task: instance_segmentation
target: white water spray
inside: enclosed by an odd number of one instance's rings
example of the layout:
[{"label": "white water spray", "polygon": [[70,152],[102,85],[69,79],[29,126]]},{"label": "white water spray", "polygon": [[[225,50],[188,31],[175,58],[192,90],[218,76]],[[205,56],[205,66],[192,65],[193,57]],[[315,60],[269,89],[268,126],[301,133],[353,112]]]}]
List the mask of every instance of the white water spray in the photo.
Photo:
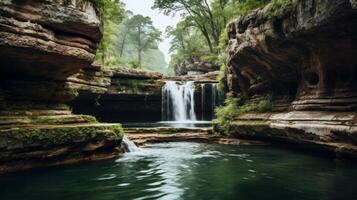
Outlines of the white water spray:
[{"label": "white water spray", "polygon": [[162,90],[163,90],[162,94],[163,102],[162,112],[163,121],[196,121],[195,104],[194,98],[195,90],[195,86],[193,81],[189,81],[182,84],[174,81],[167,81],[165,85]]},{"label": "white water spray", "polygon": [[135,152],[140,151],[140,148],[137,147],[134,142],[133,142],[125,135],[124,135],[122,140],[125,150],[125,152]]}]

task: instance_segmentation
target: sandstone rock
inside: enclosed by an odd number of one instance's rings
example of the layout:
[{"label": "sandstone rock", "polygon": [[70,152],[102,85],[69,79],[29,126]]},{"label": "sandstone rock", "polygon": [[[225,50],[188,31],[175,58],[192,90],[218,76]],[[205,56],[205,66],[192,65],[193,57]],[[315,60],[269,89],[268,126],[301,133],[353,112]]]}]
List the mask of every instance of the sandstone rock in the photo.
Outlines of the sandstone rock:
[{"label": "sandstone rock", "polygon": [[[284,113],[280,114],[275,114],[257,119],[251,116],[241,116],[232,123],[230,132],[238,137],[267,138],[274,140],[290,141],[296,144],[316,146],[348,154],[357,155],[355,143],[355,119],[357,115],[357,56],[357,37],[355,33],[357,29],[357,13],[355,1],[343,0],[330,1],[326,0],[301,0],[282,8],[276,8],[270,4],[264,8],[253,11],[230,24],[228,30],[229,39],[228,62],[229,67],[228,84],[231,92],[245,96],[248,100],[260,95],[272,95],[273,111]],[[287,111],[306,111],[299,114]],[[342,120],[341,116],[349,116]],[[320,111],[315,113],[310,111]]]},{"label": "sandstone rock", "polygon": [[97,67],[90,67],[82,69],[80,73],[74,75],[68,78],[67,84],[79,91],[79,96],[71,103],[74,113],[91,114],[96,116],[100,120],[108,122],[113,122],[117,121],[126,122],[131,121],[135,122],[144,121],[157,121],[161,120],[161,89],[164,83],[161,79],[162,75],[158,73],[132,69],[118,68],[108,70],[98,67],[98,64],[93,64]]},{"label": "sandstone rock", "polygon": [[79,70],[79,69],[89,65],[94,59],[95,55],[95,51],[102,35],[101,30],[101,23],[95,7],[91,1],[87,1],[81,4],[73,0],[69,5],[67,1],[52,1],[48,0],[42,1],[23,1],[1,0],[0,5],[0,57],[2,61],[2,76],[8,76],[8,74],[13,74],[17,75],[21,74],[48,78],[63,79]]},{"label": "sandstone rock", "polygon": [[190,75],[172,76],[164,77],[164,80],[184,81],[193,81],[196,83],[218,83],[217,78],[219,71],[211,71],[213,72],[208,72],[203,74],[197,75]]},{"label": "sandstone rock", "polygon": [[209,62],[199,60],[201,59],[196,58],[192,58],[183,61],[179,63],[175,66],[175,73],[177,76],[186,75],[201,75],[210,72],[219,70],[219,66],[216,64]]},{"label": "sandstone rock", "polygon": [[[99,124],[93,116],[74,115],[66,104],[78,95],[78,90],[65,80],[68,76],[78,72],[81,68],[89,66],[93,62],[98,44],[102,36],[100,16],[92,1],[34,0],[21,1],[7,0],[0,0],[0,58],[1,62],[0,73],[0,152],[0,173],[71,163],[87,160],[96,160],[113,158],[121,153],[120,146],[123,135],[123,130],[119,124]],[[99,87],[104,87],[108,84],[108,80],[103,80]],[[86,79],[87,75],[79,78],[85,83],[90,84]]]},{"label": "sandstone rock", "polygon": [[228,138],[222,138],[220,135],[212,134],[211,129],[199,128],[192,129],[188,128],[126,128],[125,131],[129,139],[133,141],[136,145],[140,146],[144,146],[149,143],[170,142],[197,142],[216,143],[220,144],[241,145],[263,145],[268,144],[263,142],[248,140],[244,140]]},{"label": "sandstone rock", "polygon": [[263,9],[256,10],[246,16],[240,18],[229,26],[229,57],[228,61],[230,72],[239,84],[241,92],[247,96],[258,94],[271,93],[274,99],[289,101],[294,101],[289,108],[295,110],[356,110],[357,106],[356,70],[357,60],[355,56],[357,52],[356,47],[356,10],[348,0],[339,0],[331,2],[326,0],[312,1],[301,0],[297,5],[292,5],[278,11],[275,17],[269,17],[269,6]]}]

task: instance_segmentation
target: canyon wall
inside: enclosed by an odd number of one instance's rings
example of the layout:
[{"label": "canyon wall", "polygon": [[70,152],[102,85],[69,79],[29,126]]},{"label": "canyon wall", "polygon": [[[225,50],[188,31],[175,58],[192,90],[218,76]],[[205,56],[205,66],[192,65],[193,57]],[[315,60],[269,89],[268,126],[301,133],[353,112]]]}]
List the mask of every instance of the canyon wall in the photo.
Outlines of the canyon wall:
[{"label": "canyon wall", "polygon": [[357,1],[353,0],[297,0],[283,7],[279,7],[275,4],[270,4],[263,8],[255,10],[229,24],[228,30],[229,40],[227,61],[229,72],[227,76],[229,91],[233,96],[243,97],[247,103],[262,96],[269,96],[272,106],[272,113],[248,113],[237,116],[230,124],[228,132],[236,137],[262,139],[286,143],[296,144],[307,147],[314,147],[334,154],[351,156],[356,157],[357,129]]},{"label": "canyon wall", "polygon": [[79,93],[78,97],[71,102],[71,106],[74,113],[88,114],[96,116],[100,121],[111,122],[156,122],[161,120],[161,89],[164,84],[161,73],[157,73],[131,69],[122,68],[104,69],[98,64],[94,64],[89,67],[83,69],[78,73],[68,78],[71,88],[76,89]]},{"label": "canyon wall", "polygon": [[81,68],[90,66],[95,57],[95,53],[102,36],[101,23],[98,10],[91,1],[31,0],[24,1],[0,0],[0,7],[0,144],[0,172],[14,171],[38,167],[72,163],[87,160],[113,158],[120,152],[116,150],[121,141],[123,133],[120,124],[99,124],[93,116],[73,115],[67,104],[77,96],[77,92],[66,80],[69,76],[79,72]]}]

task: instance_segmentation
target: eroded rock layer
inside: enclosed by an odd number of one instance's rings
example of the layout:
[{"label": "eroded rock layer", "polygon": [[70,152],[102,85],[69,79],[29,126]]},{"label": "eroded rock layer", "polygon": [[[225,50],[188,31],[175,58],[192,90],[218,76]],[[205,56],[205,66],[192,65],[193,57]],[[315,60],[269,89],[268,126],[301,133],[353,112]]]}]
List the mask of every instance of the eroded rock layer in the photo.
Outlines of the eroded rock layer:
[{"label": "eroded rock layer", "polygon": [[119,153],[116,149],[121,141],[123,132],[119,124],[99,124],[94,117],[82,115],[73,115],[69,108],[66,104],[78,94],[66,81],[67,77],[77,72],[82,68],[91,64],[95,57],[95,52],[102,36],[100,19],[98,11],[92,1],[33,0],[0,0],[0,7],[0,147],[0,173],[38,167],[78,162],[78,161],[113,157]]},{"label": "eroded rock layer", "polygon": [[93,64],[91,67],[82,69],[80,73],[74,75],[67,79],[69,84],[79,92],[79,96],[71,103],[74,113],[89,114],[96,116],[99,120],[107,122],[113,122],[117,121],[124,122],[156,122],[161,120],[161,89],[164,83],[161,79],[162,75],[158,73],[122,68],[108,70],[104,69],[99,65]]},{"label": "eroded rock layer", "polygon": [[[251,116],[239,117],[232,123],[231,132],[238,136],[255,135],[258,131],[260,136],[290,140],[298,136],[297,142],[308,141],[312,143],[326,142],[331,144],[330,149],[336,150],[343,146],[335,146],[331,143],[339,141],[344,144],[356,144],[355,138],[357,134],[355,121],[357,114],[357,41],[357,5],[355,0],[298,0],[283,8],[278,8],[272,4],[241,17],[229,26],[229,54],[228,63],[229,67],[228,84],[231,92],[242,95],[247,99],[262,95],[271,95],[273,111],[285,113],[277,116],[260,117],[256,124]],[[296,113],[290,111],[299,111],[298,118],[294,117]],[[342,120],[340,116],[349,116]],[[356,156],[355,146],[352,150]],[[259,128],[263,124],[265,128]]]}]

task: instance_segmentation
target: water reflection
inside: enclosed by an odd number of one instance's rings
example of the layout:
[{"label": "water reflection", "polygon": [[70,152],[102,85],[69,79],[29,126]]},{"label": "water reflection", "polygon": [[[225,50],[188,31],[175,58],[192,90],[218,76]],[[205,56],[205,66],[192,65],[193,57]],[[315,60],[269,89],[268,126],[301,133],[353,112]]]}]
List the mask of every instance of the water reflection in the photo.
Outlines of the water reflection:
[{"label": "water reflection", "polygon": [[357,185],[357,170],[354,164],[333,161],[283,150],[264,147],[242,146],[241,147],[192,143],[164,143],[149,146],[141,151],[126,154],[116,161],[111,161],[81,165],[54,168],[47,170],[4,175],[0,176],[0,199],[10,199],[15,200],[26,199],[30,200],[39,199],[104,200],[127,199],[254,199],[354,199],[357,193],[355,189]]}]

